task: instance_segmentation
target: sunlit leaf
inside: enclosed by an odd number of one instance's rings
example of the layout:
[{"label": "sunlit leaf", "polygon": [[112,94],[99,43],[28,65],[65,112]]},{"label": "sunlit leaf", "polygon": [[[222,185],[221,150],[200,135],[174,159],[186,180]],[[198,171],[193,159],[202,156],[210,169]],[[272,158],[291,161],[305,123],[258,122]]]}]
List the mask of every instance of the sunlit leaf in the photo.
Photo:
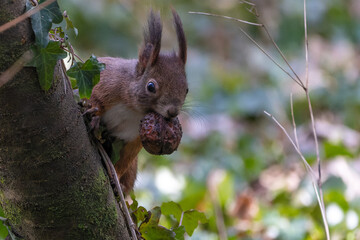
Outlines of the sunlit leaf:
[{"label": "sunlit leaf", "polygon": [[49,90],[51,86],[53,81],[54,69],[57,61],[62,59],[66,57],[67,53],[60,48],[60,43],[58,42],[50,41],[46,48],[44,48],[37,46],[33,47],[34,54],[34,58],[28,65],[36,67],[38,75],[41,88],[45,90]]},{"label": "sunlit leaf", "polygon": [[84,63],[79,62],[75,62],[73,66],[67,71],[67,74],[71,77],[76,78],[77,82],[77,86],[79,87],[79,93],[81,98],[90,98],[92,91],[93,87],[99,82],[100,78],[100,72],[105,69],[105,64],[98,62],[97,58],[93,55]]},{"label": "sunlit leaf", "polygon": [[136,199],[134,194],[133,193],[129,196],[131,196],[132,202],[132,203],[129,207],[129,208],[131,211],[135,211],[138,207],[138,203]]},{"label": "sunlit leaf", "polygon": [[187,210],[189,211],[185,211],[183,217],[182,224],[185,228],[185,229],[189,236],[192,236],[193,233],[196,228],[198,227],[199,223],[206,223],[207,221],[207,219],[204,213],[196,211],[197,210]]},{"label": "sunlit leaf", "polygon": [[185,227],[183,226],[179,226],[179,227],[172,229],[175,233],[176,234],[175,239],[178,240],[184,240],[185,238],[184,239],[185,231]]},{"label": "sunlit leaf", "polygon": [[324,145],[325,154],[326,158],[332,158],[338,156],[342,156],[353,157],[353,154],[342,144],[334,144],[329,142],[325,142]]},{"label": "sunlit leaf", "polygon": [[145,220],[148,215],[148,211],[143,207],[141,206],[139,207],[133,212],[132,213],[133,218],[136,224]]},{"label": "sunlit leaf", "polygon": [[176,233],[164,227],[158,225],[161,214],[161,210],[160,207],[156,207],[151,210],[151,216],[149,220],[150,221],[144,222],[140,225],[139,230],[145,240],[152,240],[156,239],[161,240],[170,240],[175,239]]},{"label": "sunlit leaf", "polygon": [[182,210],[180,205],[172,201],[171,202],[167,202],[162,204],[161,206],[161,210],[163,214],[167,216],[172,215],[173,215],[178,222],[180,222],[180,219],[183,211]]}]

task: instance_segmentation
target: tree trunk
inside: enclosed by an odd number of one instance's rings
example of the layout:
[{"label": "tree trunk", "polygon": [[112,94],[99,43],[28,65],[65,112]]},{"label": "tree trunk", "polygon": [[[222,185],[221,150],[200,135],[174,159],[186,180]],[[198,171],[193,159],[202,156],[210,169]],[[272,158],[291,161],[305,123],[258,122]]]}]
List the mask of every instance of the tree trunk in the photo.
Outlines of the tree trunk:
[{"label": "tree trunk", "polygon": [[[71,89],[65,87],[64,74],[59,64],[55,69],[53,87],[47,92],[41,90],[35,68],[25,67],[10,81],[0,88],[0,201],[5,214],[9,220],[14,232],[25,239],[97,239],[130,239],[123,215],[119,208],[98,154],[91,144],[81,115],[73,98]],[[8,68],[27,50],[34,41],[29,18],[14,27],[0,34],[0,71],[2,72]],[[25,12],[25,0],[1,1],[0,16],[0,26]]]}]

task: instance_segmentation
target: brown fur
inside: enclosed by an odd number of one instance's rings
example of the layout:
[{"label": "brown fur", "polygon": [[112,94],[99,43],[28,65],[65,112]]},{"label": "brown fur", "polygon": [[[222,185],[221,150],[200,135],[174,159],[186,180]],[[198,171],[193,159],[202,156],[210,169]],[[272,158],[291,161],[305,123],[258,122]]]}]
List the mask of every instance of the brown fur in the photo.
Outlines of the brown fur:
[{"label": "brown fur", "polygon": [[[181,109],[187,94],[188,88],[185,71],[186,55],[186,41],[180,18],[177,13],[173,9],[174,24],[178,38],[179,50],[178,54],[173,53],[165,54],[160,53],[161,44],[162,26],[159,14],[156,14],[151,11],[148,19],[148,26],[144,33],[144,42],[139,52],[139,59],[127,60],[128,59],[104,57],[98,60],[106,64],[106,68],[100,75],[100,82],[94,87],[90,102],[93,108],[98,108],[96,115],[100,116],[107,126],[113,128],[108,130],[115,136],[124,136],[125,145],[120,153],[120,159],[115,166],[118,176],[125,192],[128,193],[133,187],[136,178],[137,164],[137,155],[142,147],[138,132],[140,122],[132,122],[138,121],[140,117],[151,111],[157,112],[167,118],[175,117]],[[147,86],[150,81],[154,83],[156,87],[156,93],[148,91]],[[117,124],[117,118],[121,126],[112,126]]]}]

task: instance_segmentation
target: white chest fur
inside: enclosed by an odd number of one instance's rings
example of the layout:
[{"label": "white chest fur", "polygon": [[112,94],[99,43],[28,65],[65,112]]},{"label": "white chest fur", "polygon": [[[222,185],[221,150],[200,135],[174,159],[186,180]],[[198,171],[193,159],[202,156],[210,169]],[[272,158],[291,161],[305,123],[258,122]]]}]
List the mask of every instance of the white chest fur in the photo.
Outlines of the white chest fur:
[{"label": "white chest fur", "polygon": [[139,127],[140,121],[144,116],[144,114],[139,113],[135,111],[120,103],[116,105],[111,108],[103,115],[102,119],[106,125],[108,130],[110,131],[112,135],[118,138],[126,141],[130,141],[136,139],[139,135]]}]

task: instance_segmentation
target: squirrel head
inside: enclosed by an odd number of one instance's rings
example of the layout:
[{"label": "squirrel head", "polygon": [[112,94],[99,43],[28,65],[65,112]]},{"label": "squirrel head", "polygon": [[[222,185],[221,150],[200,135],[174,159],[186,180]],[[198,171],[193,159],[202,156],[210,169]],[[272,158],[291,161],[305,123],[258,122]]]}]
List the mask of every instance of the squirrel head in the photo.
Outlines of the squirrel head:
[{"label": "squirrel head", "polygon": [[137,106],[139,106],[141,111],[145,112],[154,111],[166,118],[173,118],[178,115],[184,103],[188,91],[188,87],[185,70],[185,66],[187,54],[187,48],[185,36],[180,18],[176,11],[172,10],[179,48],[178,53],[161,54],[160,51],[161,46],[162,26],[159,13],[155,13],[151,10],[148,19],[148,25],[144,32],[144,42],[139,52],[139,59],[136,68],[137,79],[136,88],[136,94]]}]

